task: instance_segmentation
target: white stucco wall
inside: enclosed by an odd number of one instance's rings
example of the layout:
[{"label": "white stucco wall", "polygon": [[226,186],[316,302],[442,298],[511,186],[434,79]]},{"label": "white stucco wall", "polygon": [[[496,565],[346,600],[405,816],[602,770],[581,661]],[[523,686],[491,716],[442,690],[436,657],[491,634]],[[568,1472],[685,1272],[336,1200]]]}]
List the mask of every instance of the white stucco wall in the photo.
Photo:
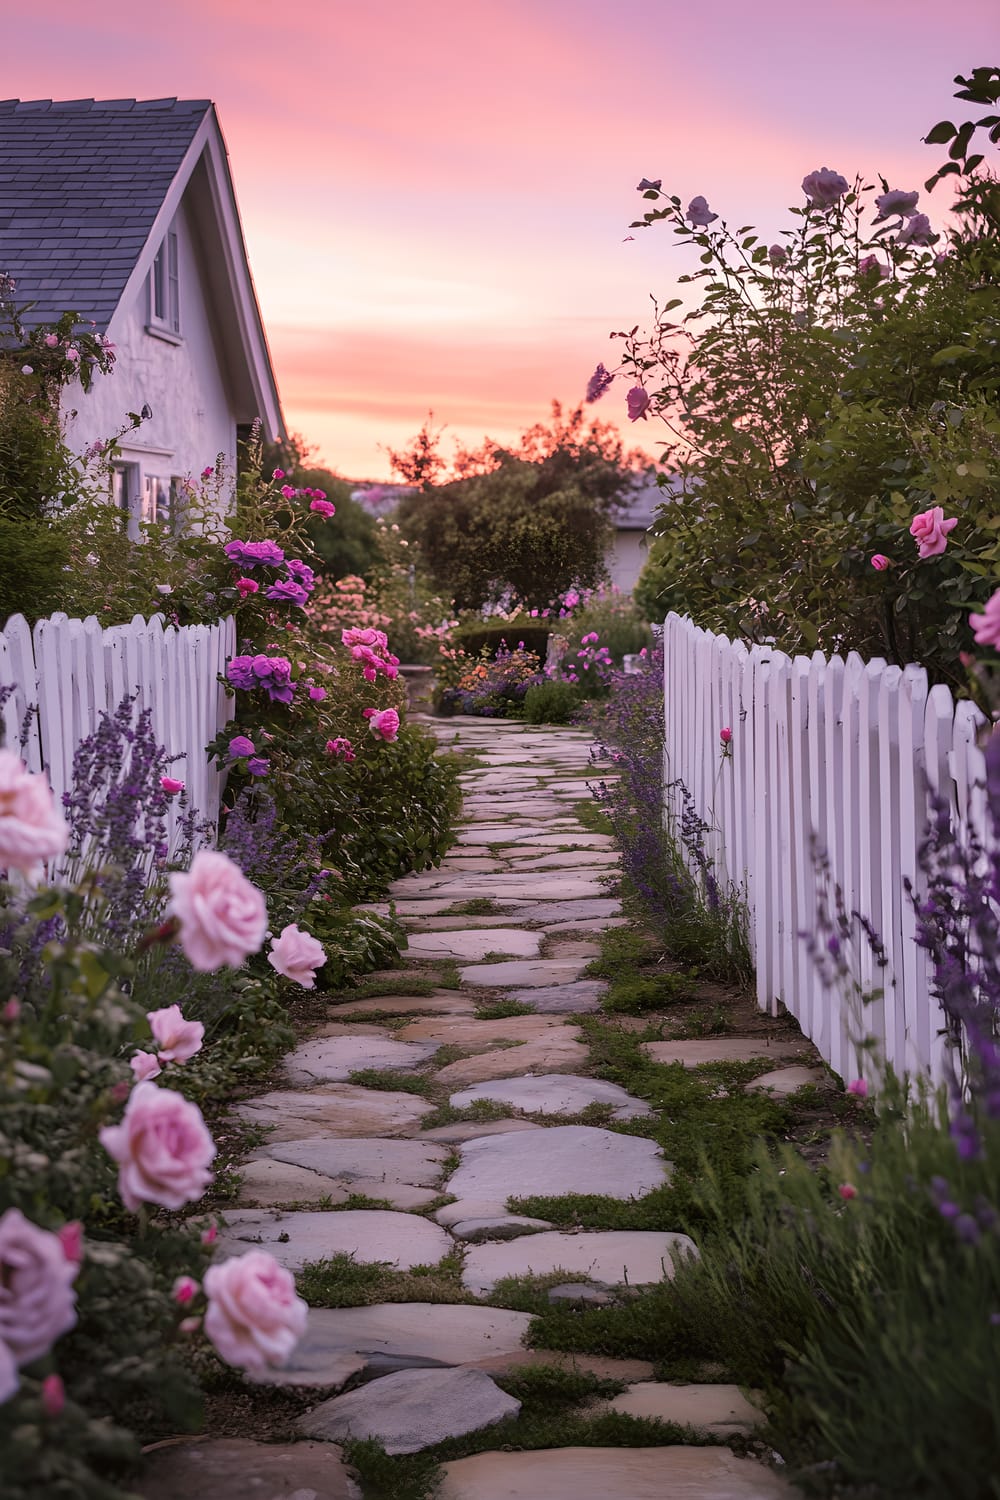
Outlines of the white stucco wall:
[{"label": "white stucco wall", "polygon": [[606,554],[606,561],[612,583],[623,593],[632,593],[647,556],[648,536],[644,531],[615,531],[613,540]]},{"label": "white stucco wall", "polygon": [[221,361],[221,350],[214,326],[189,210],[183,200],[172,226],[178,237],[180,337],[174,340],[149,331],[149,298],[148,279],[120,304],[107,331],[116,348],[116,365],[110,375],[97,377],[89,395],[76,386],[67,391],[63,411],[76,408],[76,417],[65,416],[66,441],[77,452],[120,431],[129,411],[139,412],[148,403],[153,417],[121,438],[122,462],[135,466],[132,477],[140,497],[146,475],[166,480],[198,474],[222,452],[232,473],[236,449],[236,420]]}]

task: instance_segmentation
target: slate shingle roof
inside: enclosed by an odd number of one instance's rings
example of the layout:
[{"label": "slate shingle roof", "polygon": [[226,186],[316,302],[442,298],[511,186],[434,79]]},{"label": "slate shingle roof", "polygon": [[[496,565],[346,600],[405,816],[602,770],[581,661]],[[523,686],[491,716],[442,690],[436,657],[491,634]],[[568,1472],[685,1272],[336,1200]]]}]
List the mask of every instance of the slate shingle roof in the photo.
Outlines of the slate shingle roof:
[{"label": "slate shingle roof", "polygon": [[0,101],[0,270],[14,276],[16,304],[37,303],[25,320],[30,324],[56,319],[68,309],[106,329],[170,186],[212,102],[170,99],[152,100]]}]

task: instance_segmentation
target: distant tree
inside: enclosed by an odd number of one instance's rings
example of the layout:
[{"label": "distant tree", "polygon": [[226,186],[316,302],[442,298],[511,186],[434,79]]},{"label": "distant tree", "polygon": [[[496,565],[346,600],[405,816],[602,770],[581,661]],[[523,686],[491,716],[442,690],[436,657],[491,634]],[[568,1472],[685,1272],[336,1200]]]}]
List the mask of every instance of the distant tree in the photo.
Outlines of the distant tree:
[{"label": "distant tree", "polygon": [[[611,533],[613,508],[634,475],[617,430],[607,424],[586,421],[581,407],[567,413],[554,401],[551,422],[534,425],[513,449],[487,439],[479,450],[460,451],[451,469],[457,477],[403,498],[396,516],[404,534],[420,546],[420,556],[437,587],[454,598],[458,608],[476,608],[512,589],[529,607],[542,607],[572,585],[590,587],[606,578],[605,552]],[[397,471],[415,482],[418,473],[441,473],[448,467],[438,450],[438,438],[425,423],[409,454],[393,456]]]}]

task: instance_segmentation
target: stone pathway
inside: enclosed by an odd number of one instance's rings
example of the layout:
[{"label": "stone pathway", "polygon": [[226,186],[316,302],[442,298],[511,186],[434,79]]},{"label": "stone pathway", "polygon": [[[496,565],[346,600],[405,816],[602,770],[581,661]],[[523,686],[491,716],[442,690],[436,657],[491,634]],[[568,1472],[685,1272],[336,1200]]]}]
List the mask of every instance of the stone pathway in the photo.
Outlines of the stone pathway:
[{"label": "stone pathway", "polygon": [[[464,774],[464,823],[442,867],[399,880],[391,895],[410,936],[412,994],[400,972],[378,993],[330,1006],[329,1022],[285,1060],[283,1085],[239,1107],[238,1114],[269,1131],[245,1167],[239,1206],[226,1212],[218,1253],[238,1253],[259,1242],[291,1269],[338,1254],[398,1269],[451,1266],[456,1303],[395,1302],[311,1312],[309,1331],[287,1369],[264,1377],[268,1384],[307,1388],[316,1401],[297,1423],[303,1442],[283,1447],[229,1440],[163,1445],[151,1457],[145,1497],[361,1496],[336,1446],[346,1438],[377,1437],[390,1454],[406,1454],[508,1420],[520,1406],[492,1377],[525,1364],[555,1364],[622,1378],[628,1387],[604,1409],[683,1424],[719,1439],[753,1430],[757,1411],[733,1385],[664,1385],[642,1361],[565,1356],[523,1346],[531,1316],[502,1306],[504,1277],[561,1273],[550,1300],[601,1305],[673,1274],[674,1256],[698,1252],[683,1234],[646,1231],[567,1232],[508,1208],[511,1197],[588,1193],[628,1200],[667,1183],[672,1168],[653,1141],[578,1120],[593,1105],[620,1122],[650,1114],[647,1103],[587,1073],[588,1050],[575,1018],[599,1010],[604,982],[585,976],[602,929],[623,922],[615,890],[617,856],[612,839],[583,827],[573,805],[588,798],[591,738],[578,730],[534,728],[500,721],[457,719],[431,722],[443,745],[475,750],[480,764]],[[776,1500],[793,1492],[778,1473],[725,1447],[660,1446],[483,1452],[444,1465],[440,1500],[662,1500]],[[652,1056],[693,1066],[712,1058],[761,1056],[751,1040],[648,1044]],[[779,1067],[763,1082],[778,1092],[806,1069]]]}]

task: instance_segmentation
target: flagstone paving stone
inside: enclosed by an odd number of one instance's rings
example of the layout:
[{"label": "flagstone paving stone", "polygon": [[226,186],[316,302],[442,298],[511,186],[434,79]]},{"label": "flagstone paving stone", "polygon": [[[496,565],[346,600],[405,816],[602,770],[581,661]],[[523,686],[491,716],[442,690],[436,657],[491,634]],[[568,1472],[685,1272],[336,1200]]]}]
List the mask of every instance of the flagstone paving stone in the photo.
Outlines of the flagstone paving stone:
[{"label": "flagstone paving stone", "polygon": [[680,1385],[658,1382],[635,1384],[608,1402],[608,1408],[634,1417],[652,1418],[689,1426],[711,1434],[723,1436],[750,1432],[763,1421],[761,1409],[750,1401],[736,1384],[694,1384]]},{"label": "flagstone paving stone", "polygon": [[755,1079],[748,1087],[753,1090],[767,1092],[776,1097],[788,1097],[807,1085],[830,1087],[830,1078],[825,1069],[796,1066],[776,1070]]},{"label": "flagstone paving stone", "polygon": [[557,1270],[585,1276],[608,1286],[622,1284],[633,1286],[651,1284],[673,1277],[673,1254],[697,1253],[694,1242],[685,1234],[657,1231],[605,1231],[577,1233],[548,1231],[500,1243],[486,1243],[474,1246],[466,1253],[462,1273],[463,1286],[477,1295],[488,1295],[497,1281],[508,1276],[541,1275]]},{"label": "flagstone paving stone", "polygon": [[529,1121],[511,1118],[488,1122],[464,1121],[423,1131],[421,1136],[429,1139],[457,1144],[470,1139],[480,1138],[495,1134],[504,1134],[527,1130],[545,1128]]},{"label": "flagstone paving stone", "polygon": [[247,1122],[258,1126],[271,1127],[268,1142],[299,1140],[307,1136],[343,1136],[400,1135],[418,1124],[421,1118],[434,1110],[431,1104],[408,1093],[380,1090],[369,1090],[349,1084],[334,1084],[307,1091],[279,1090],[260,1096],[234,1108],[234,1113]]},{"label": "flagstone paving stone", "polygon": [[595,1013],[601,1010],[600,1002],[609,987],[605,981],[585,979],[558,985],[548,985],[513,991],[509,997],[518,1003],[529,1005],[537,1013],[549,1015]]},{"label": "flagstone paving stone", "polygon": [[445,1464],[436,1500],[577,1500],[694,1500],[793,1500],[798,1493],[784,1477],[751,1458],[738,1458],[726,1448],[677,1446],[646,1448],[563,1448],[516,1452],[484,1452]]},{"label": "flagstone paving stone", "polygon": [[461,1163],[443,1187],[452,1196],[505,1204],[509,1197],[582,1193],[610,1196],[622,1200],[642,1196],[665,1183],[670,1169],[654,1141],[587,1126],[549,1126],[543,1151],[526,1151],[516,1136],[496,1136],[470,1140],[461,1146]]},{"label": "flagstone paving stone", "polygon": [[621,916],[621,902],[614,898],[601,896],[570,900],[551,901],[547,900],[530,901],[518,899],[516,904],[519,909],[529,904],[531,909],[522,913],[527,919],[542,924],[572,920],[576,922],[586,923]]},{"label": "flagstone paving stone", "polygon": [[381,1377],[347,1394],[329,1399],[298,1420],[298,1428],[310,1436],[333,1440],[377,1438],[389,1455],[414,1453],[445,1440],[479,1430],[517,1415],[522,1404],[502,1390],[485,1372],[471,1369],[412,1369]]},{"label": "flagstone paving stone", "polygon": [[510,957],[533,957],[540,952],[541,938],[537,933],[506,927],[481,930],[474,929],[449,933],[411,935],[408,941],[408,954],[414,957],[451,957],[468,962],[483,959],[489,953],[502,953]]},{"label": "flagstone paving stone", "polygon": [[353,1255],[359,1262],[369,1264],[384,1262],[404,1270],[420,1264],[435,1264],[453,1248],[453,1241],[443,1228],[425,1218],[409,1213],[386,1210],[276,1211],[245,1209],[226,1212],[226,1226],[220,1229],[217,1243],[221,1258],[242,1253],[256,1245],[264,1246],[281,1264],[295,1271],[307,1263],[341,1254]]},{"label": "flagstone paving stone", "polygon": [[467,1048],[471,1051],[487,1048],[499,1042],[527,1042],[545,1038],[567,1030],[573,1037],[580,1034],[555,1017],[519,1015],[492,1020],[456,1018],[423,1019],[406,1024],[397,1034],[401,1040],[430,1042]]},{"label": "flagstone paving stone", "polygon": [[317,1172],[281,1161],[261,1158],[248,1160],[240,1168],[241,1184],[236,1202],[241,1207],[271,1207],[288,1204],[316,1204],[323,1202],[332,1206],[346,1200],[351,1190]]},{"label": "flagstone paving stone", "polygon": [[433,1044],[403,1043],[382,1036],[353,1036],[315,1039],[298,1047],[284,1060],[284,1072],[290,1080],[307,1084],[329,1081],[346,1081],[353,1072],[369,1068],[380,1069],[410,1070],[427,1062],[437,1049]]},{"label": "flagstone paving stone", "polygon": [[715,1037],[695,1040],[650,1042],[640,1044],[644,1052],[656,1062],[662,1064],[681,1063],[686,1069],[714,1062],[740,1062],[776,1056],[792,1056],[808,1050],[806,1044],[796,1039],[774,1043],[768,1038]]},{"label": "flagstone paving stone", "polygon": [[649,1116],[653,1113],[648,1104],[630,1095],[622,1087],[606,1081],[582,1076],[554,1074],[531,1077],[516,1077],[479,1083],[451,1095],[449,1102],[455,1108],[466,1108],[479,1100],[491,1099],[528,1113],[551,1114],[579,1114],[592,1103],[613,1105],[613,1119],[620,1120]]},{"label": "flagstone paving stone", "polygon": [[362,1493],[345,1464],[339,1448],[322,1442],[262,1443],[244,1439],[196,1439],[169,1440],[143,1457],[143,1469],[138,1479],[129,1481],[129,1488],[146,1500],[247,1500],[361,1500]]},{"label": "flagstone paving stone", "polygon": [[343,1183],[350,1183],[358,1179],[425,1187],[438,1182],[448,1155],[447,1148],[438,1143],[419,1140],[374,1138],[321,1139],[315,1138],[284,1142],[263,1148],[266,1155],[280,1161],[307,1168]]},{"label": "flagstone paving stone", "polygon": [[537,960],[516,960],[484,964],[460,969],[460,978],[463,983],[493,987],[519,986],[524,987],[541,987],[570,982],[580,977],[584,963],[577,960]]},{"label": "flagstone paving stone", "polygon": [[552,1072],[564,1068],[570,1070],[585,1065],[589,1057],[589,1049],[579,1038],[580,1034],[576,1028],[562,1027],[540,1039],[459,1059],[438,1070],[433,1076],[434,1082],[446,1087],[477,1083],[490,1079],[500,1079],[537,1071]]},{"label": "flagstone paving stone", "polygon": [[522,1235],[552,1229],[550,1222],[525,1216],[513,1215],[498,1215],[461,1220],[450,1226],[450,1231],[456,1239],[466,1242],[477,1243],[484,1241],[504,1241],[516,1238]]},{"label": "flagstone paving stone", "polygon": [[454,991],[441,991],[428,996],[408,996],[396,995],[376,996],[357,1001],[349,999],[341,1002],[342,1010],[353,1015],[371,1015],[384,1014],[399,1016],[411,1014],[432,1015],[474,1016],[476,1002],[472,997],[462,996]]},{"label": "flagstone paving stone", "polygon": [[413,1302],[376,1304],[344,1309],[312,1309],[308,1337],[314,1348],[324,1347],[332,1354],[344,1350],[364,1357],[367,1366],[386,1371],[394,1362],[444,1366],[464,1365],[480,1359],[504,1357],[521,1350],[532,1316],[524,1312],[465,1304],[434,1304]]},{"label": "flagstone paving stone", "polygon": [[606,867],[614,866],[620,864],[620,857],[617,852],[593,850],[569,851],[551,853],[540,857],[533,854],[510,862],[516,866],[538,870],[578,867],[586,867],[596,873],[602,873]]}]

